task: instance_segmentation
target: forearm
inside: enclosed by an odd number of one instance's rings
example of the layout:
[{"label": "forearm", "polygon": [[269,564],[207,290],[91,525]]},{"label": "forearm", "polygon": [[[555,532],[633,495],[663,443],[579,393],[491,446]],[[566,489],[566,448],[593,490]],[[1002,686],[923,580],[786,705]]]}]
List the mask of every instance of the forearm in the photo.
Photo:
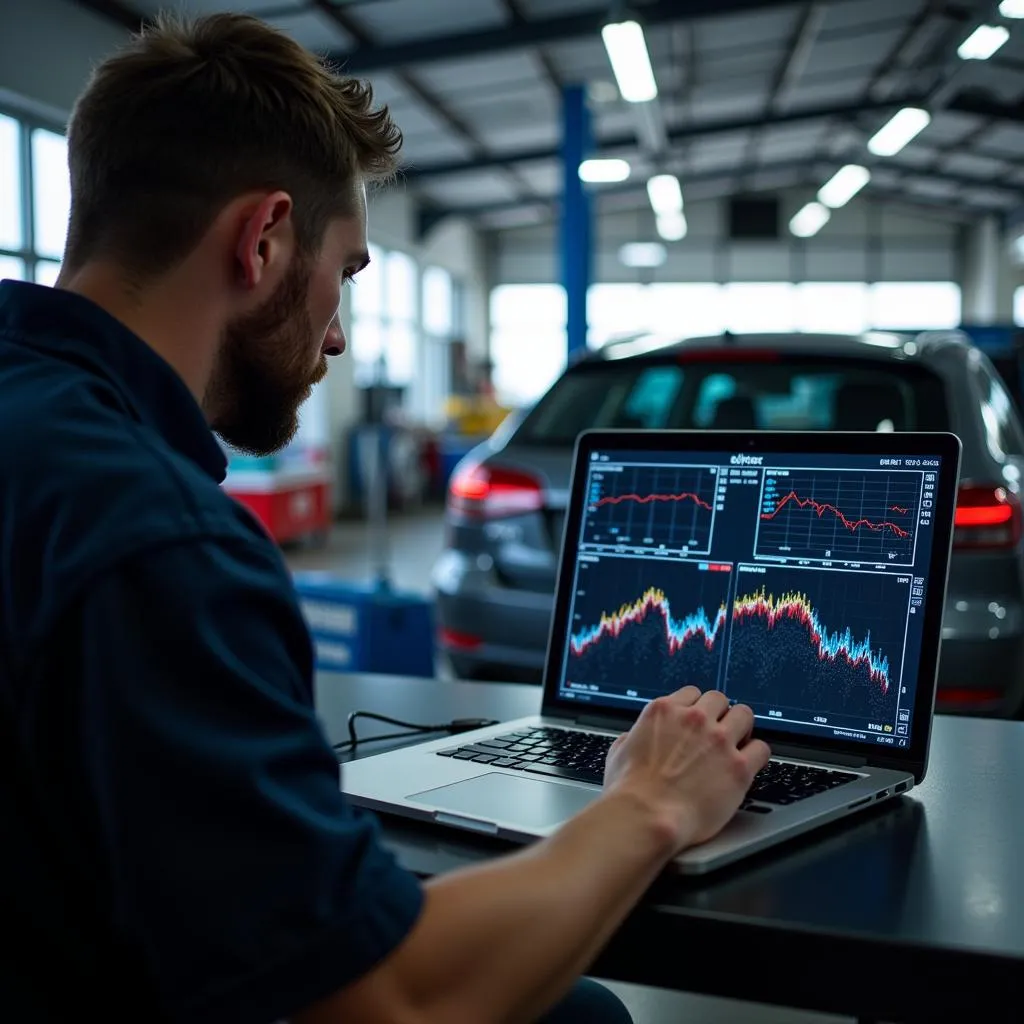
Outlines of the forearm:
[{"label": "forearm", "polygon": [[420,921],[396,955],[394,965],[416,1005],[429,1009],[426,1020],[480,1024],[534,1021],[584,971],[659,872],[671,852],[671,832],[652,822],[650,813],[627,797],[613,796],[596,802],[551,838],[516,855],[436,879],[427,886],[426,906]]}]

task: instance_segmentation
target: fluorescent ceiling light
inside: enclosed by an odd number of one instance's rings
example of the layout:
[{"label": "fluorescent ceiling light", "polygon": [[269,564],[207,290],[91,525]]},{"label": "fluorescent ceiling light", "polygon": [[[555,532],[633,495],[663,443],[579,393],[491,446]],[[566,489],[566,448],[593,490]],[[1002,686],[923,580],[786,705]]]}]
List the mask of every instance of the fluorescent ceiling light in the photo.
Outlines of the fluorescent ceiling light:
[{"label": "fluorescent ceiling light", "polygon": [[827,223],[831,215],[830,210],[825,206],[815,201],[807,204],[796,213],[790,222],[790,230],[794,236],[805,238],[813,236]]},{"label": "fluorescent ceiling light", "polygon": [[679,180],[672,174],[660,174],[650,178],[647,183],[647,190],[651,205],[656,215],[660,216],[679,213],[683,207],[683,199]]},{"label": "fluorescent ceiling light", "polygon": [[871,175],[868,169],[860,165],[848,164],[843,167],[828,181],[820,189],[817,196],[818,200],[825,206],[836,209],[845,205],[869,182]]},{"label": "fluorescent ceiling light", "polygon": [[661,215],[656,218],[656,225],[659,236],[666,241],[679,241],[686,236],[688,228],[686,217],[682,211]]},{"label": "fluorescent ceiling light", "polygon": [[624,159],[587,159],[580,164],[578,173],[581,180],[588,183],[612,183],[625,181],[630,176],[630,164]]},{"label": "fluorescent ceiling light", "polygon": [[652,268],[661,266],[667,258],[665,246],[657,242],[637,242],[624,244],[620,249],[619,254],[620,261],[627,267],[640,268]]},{"label": "fluorescent ceiling light", "polygon": [[658,92],[642,27],[634,20],[607,24],[602,28],[602,36],[619,90],[624,100],[631,103],[647,102],[656,98]]},{"label": "fluorescent ceiling light", "polygon": [[1009,39],[1009,31],[1005,26],[981,25],[961,44],[957,51],[959,56],[965,60],[986,60],[993,56]]},{"label": "fluorescent ceiling light", "polygon": [[931,115],[925,109],[908,107],[902,109],[896,114],[868,141],[867,146],[870,152],[878,156],[892,156],[898,153],[930,123]]},{"label": "fluorescent ceiling light", "polygon": [[999,11],[1002,16],[1009,19],[1020,19],[1024,18],[1024,0],[1002,0],[999,7]]}]

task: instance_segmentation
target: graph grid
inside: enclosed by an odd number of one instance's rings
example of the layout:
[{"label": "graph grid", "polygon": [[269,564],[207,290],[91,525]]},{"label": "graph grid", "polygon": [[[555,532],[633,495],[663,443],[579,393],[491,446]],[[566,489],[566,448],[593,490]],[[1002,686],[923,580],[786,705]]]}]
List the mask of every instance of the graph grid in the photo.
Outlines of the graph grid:
[{"label": "graph grid", "polygon": [[836,560],[879,563],[898,566],[913,565],[923,477],[918,471],[765,470],[755,545],[755,556],[796,558],[819,561]]},{"label": "graph grid", "polygon": [[587,544],[623,546],[635,550],[684,550],[696,554],[709,554],[714,523],[718,482],[717,467],[699,466],[628,466],[618,470],[593,468],[588,480],[587,507],[583,541]]},{"label": "graph grid", "polygon": [[743,572],[731,608],[731,631],[725,689],[731,699],[753,704],[755,711],[772,708],[803,719],[814,715],[845,716],[888,724],[892,733],[899,701],[910,594],[910,577],[881,572],[836,571],[774,567],[757,576]]}]

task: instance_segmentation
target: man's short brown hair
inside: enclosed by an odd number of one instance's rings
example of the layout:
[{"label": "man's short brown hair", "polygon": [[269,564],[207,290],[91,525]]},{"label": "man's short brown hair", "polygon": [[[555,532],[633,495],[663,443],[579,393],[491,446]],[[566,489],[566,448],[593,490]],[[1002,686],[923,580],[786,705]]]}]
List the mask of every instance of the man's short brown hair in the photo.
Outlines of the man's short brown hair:
[{"label": "man's short brown hair", "polygon": [[250,15],[219,14],[190,21],[163,16],[95,70],[72,115],[67,134],[72,201],[65,261],[70,270],[98,257],[113,260],[139,280],[164,272],[190,254],[226,203],[248,191],[282,189],[292,195],[297,244],[305,254],[318,250],[328,219],[347,213],[355,181],[384,179],[394,171],[402,137],[385,106],[375,109],[369,85],[337,75],[292,39]]}]

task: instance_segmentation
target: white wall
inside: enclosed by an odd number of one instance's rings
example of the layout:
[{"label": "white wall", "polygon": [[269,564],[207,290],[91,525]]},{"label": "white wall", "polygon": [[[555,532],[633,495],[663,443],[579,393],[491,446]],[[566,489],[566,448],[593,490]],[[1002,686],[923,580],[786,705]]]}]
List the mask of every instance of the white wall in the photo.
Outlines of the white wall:
[{"label": "white wall", "polygon": [[[714,200],[687,203],[688,235],[683,241],[667,243],[668,259],[662,267],[641,274],[622,265],[617,253],[624,242],[656,240],[653,217],[648,209],[599,215],[596,225],[595,282],[657,281],[662,282],[937,280],[960,279],[960,228],[953,223],[915,214],[908,208],[861,199],[834,213],[832,220],[816,237],[802,242],[785,234],[789,216],[814,195],[797,192],[783,195],[783,241],[771,243],[734,243],[726,238],[724,201]],[[558,281],[557,225],[547,224],[501,232],[497,235],[494,280],[503,283]]]}]

